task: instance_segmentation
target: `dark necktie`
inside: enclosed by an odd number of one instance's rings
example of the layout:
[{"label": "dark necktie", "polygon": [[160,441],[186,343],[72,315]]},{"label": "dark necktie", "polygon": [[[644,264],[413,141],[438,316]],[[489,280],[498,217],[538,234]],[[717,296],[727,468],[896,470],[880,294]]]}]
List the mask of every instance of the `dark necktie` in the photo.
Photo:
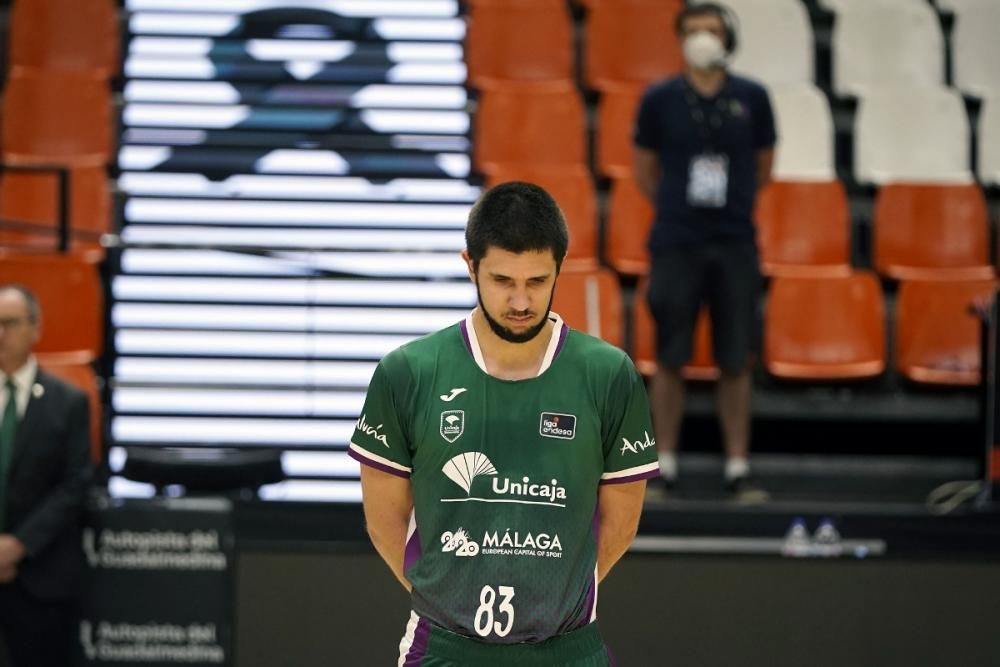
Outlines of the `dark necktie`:
[{"label": "dark necktie", "polygon": [[0,422],[0,532],[6,532],[6,521],[7,493],[9,468],[18,422],[16,399],[16,386],[9,376],[6,381],[7,399]]}]

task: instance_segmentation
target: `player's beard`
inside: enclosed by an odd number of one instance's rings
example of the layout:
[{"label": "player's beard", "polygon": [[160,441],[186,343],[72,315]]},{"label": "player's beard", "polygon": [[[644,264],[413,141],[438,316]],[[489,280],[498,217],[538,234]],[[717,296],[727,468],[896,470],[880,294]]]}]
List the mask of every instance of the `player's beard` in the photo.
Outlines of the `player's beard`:
[{"label": "player's beard", "polygon": [[550,297],[547,304],[544,315],[538,323],[522,333],[516,333],[492,317],[483,302],[477,275],[476,280],[477,296],[479,307],[493,333],[503,340],[513,343],[526,343],[532,340],[542,331],[546,324],[551,307],[552,299],[554,295],[554,290],[550,293]]}]

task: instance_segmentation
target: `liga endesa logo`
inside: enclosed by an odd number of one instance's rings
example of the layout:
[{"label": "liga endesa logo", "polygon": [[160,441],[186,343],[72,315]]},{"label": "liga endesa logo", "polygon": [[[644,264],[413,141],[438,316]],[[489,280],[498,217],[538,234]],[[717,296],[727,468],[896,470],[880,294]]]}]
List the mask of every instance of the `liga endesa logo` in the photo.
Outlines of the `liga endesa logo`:
[{"label": "liga endesa logo", "polygon": [[573,439],[575,436],[576,416],[567,414],[544,412],[540,416],[539,435],[546,437],[564,439]]}]

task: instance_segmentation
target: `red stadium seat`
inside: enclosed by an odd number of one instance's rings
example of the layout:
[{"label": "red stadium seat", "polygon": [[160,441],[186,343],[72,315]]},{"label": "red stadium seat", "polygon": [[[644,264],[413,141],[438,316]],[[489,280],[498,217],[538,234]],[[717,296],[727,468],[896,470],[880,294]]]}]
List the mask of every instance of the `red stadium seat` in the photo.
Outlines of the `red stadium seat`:
[{"label": "red stadium seat", "polygon": [[550,193],[562,209],[569,228],[570,243],[564,268],[595,268],[597,264],[597,254],[598,238],[596,193],[590,173],[583,165],[557,166],[525,165],[501,165],[491,173],[487,183],[490,187],[503,182],[519,180],[537,184]]},{"label": "red stadium seat", "polygon": [[881,374],[886,366],[884,306],[881,286],[873,273],[857,272],[845,277],[806,277],[778,276],[773,279],[768,299],[765,328],[764,359],[768,372],[779,378],[798,380],[845,380],[871,378]]},{"label": "red stadium seat", "polygon": [[100,356],[103,348],[103,326],[104,316],[103,295],[97,268],[92,262],[78,256],[49,254],[0,254],[0,283],[16,283],[28,287],[36,294],[42,309],[41,338],[35,348],[38,353],[71,353],[77,355],[78,360],[90,361]]},{"label": "red stadium seat", "polygon": [[[53,173],[24,172],[9,170],[0,175],[0,219],[37,225],[37,229],[17,229],[0,227],[0,247],[52,251],[57,248],[59,215],[58,177]],[[98,235],[111,232],[111,199],[107,175],[103,167],[90,167],[69,170],[70,183],[69,218],[72,250],[93,253],[98,258],[103,254]]]},{"label": "red stadium seat", "polygon": [[847,199],[843,186],[839,181],[817,182],[775,182],[770,183],[760,192],[755,213],[762,267],[766,275],[818,274],[833,275],[847,275],[850,271],[850,223]]},{"label": "red stadium seat", "polygon": [[92,72],[103,77],[112,77],[118,71],[120,38],[118,27],[118,8],[113,0],[18,0],[12,4],[10,19],[10,65],[15,68],[21,67]]},{"label": "red stadium seat", "polygon": [[680,71],[683,65],[681,50],[675,34],[675,21],[683,3],[666,0],[597,0],[591,4],[587,19],[584,53],[585,67],[585,82],[589,88],[600,90],[622,83],[642,84],[649,83]]},{"label": "red stadium seat", "polygon": [[977,300],[988,298],[996,292],[996,281],[989,279],[983,280],[955,281],[905,280],[901,282],[897,303],[895,337],[895,356],[897,370],[911,381],[927,384],[976,386],[980,380],[980,321],[970,310],[970,305]]},{"label": "red stadium seat", "polygon": [[78,167],[104,166],[110,161],[112,146],[111,123],[111,98],[107,82],[100,75],[32,70],[15,70],[8,79],[4,101],[2,133],[3,160],[19,164],[53,164]]},{"label": "red stadium seat", "polygon": [[892,184],[881,187],[877,195],[874,216],[874,250],[875,266],[880,273],[894,279],[944,278],[963,279],[990,279],[994,274],[989,255],[988,213],[984,195],[977,185],[929,185]]},{"label": "red stadium seat", "polygon": [[560,273],[551,309],[560,315],[569,326],[604,340],[613,345],[623,348],[624,336],[623,308],[620,287],[616,277],[609,269],[598,268],[590,270],[566,270]]},{"label": "red stadium seat", "polygon": [[98,380],[92,366],[87,363],[81,363],[65,355],[39,355],[38,359],[40,367],[55,376],[77,387],[86,393],[90,409],[90,426],[91,456],[92,462],[97,463],[101,460],[103,450],[102,425],[102,407],[100,397]]},{"label": "red stadium seat", "polygon": [[621,274],[630,275],[643,275],[649,271],[649,262],[647,243],[654,216],[654,208],[631,177],[614,180],[611,191],[605,242],[606,257],[608,264]]},{"label": "red stadium seat", "polygon": [[472,86],[478,88],[491,83],[515,80],[557,80],[570,81],[573,77],[572,25],[565,4],[530,0],[506,0],[502,2],[484,2],[480,0],[471,6],[466,45],[466,59],[468,67],[468,79]]},{"label": "red stadium seat", "polygon": [[586,128],[583,104],[575,86],[568,83],[548,83],[544,84],[513,84],[486,88],[482,93],[475,121],[474,140],[474,167],[484,175],[503,164],[584,164],[586,159],[585,136]]},{"label": "red stadium seat", "polygon": [[610,87],[603,92],[599,106],[596,133],[596,155],[598,170],[601,174],[613,178],[631,177],[633,160],[633,136],[637,110],[644,88],[639,86],[627,85]]},{"label": "red stadium seat", "polygon": [[[643,375],[650,376],[656,372],[657,361],[655,323],[646,300],[647,283],[643,278],[637,287],[632,320],[632,354],[637,368]],[[712,347],[711,324],[707,308],[703,308],[699,314],[693,337],[692,358],[682,370],[682,374],[686,379],[700,381],[713,381],[718,379],[720,372],[714,361]]]}]

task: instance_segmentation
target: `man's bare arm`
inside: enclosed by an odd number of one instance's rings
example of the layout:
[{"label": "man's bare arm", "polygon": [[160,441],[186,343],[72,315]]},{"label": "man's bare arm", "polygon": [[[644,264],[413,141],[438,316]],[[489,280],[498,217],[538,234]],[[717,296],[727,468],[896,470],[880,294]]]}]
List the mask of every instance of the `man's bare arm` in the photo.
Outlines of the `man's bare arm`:
[{"label": "man's bare arm", "polygon": [[645,480],[620,484],[605,484],[600,486],[598,500],[599,527],[598,532],[598,582],[602,581],[611,569],[625,553],[635,537],[643,505],[646,484]]},{"label": "man's bare arm", "polygon": [[761,149],[757,153],[757,184],[759,188],[764,187],[771,180],[774,160],[774,148]]},{"label": "man's bare arm", "polygon": [[661,173],[661,168],[658,155],[654,151],[635,145],[633,169],[636,181],[639,188],[651,202],[655,203],[657,190]]},{"label": "man's bare arm", "polygon": [[411,480],[378,470],[368,465],[361,465],[361,479],[364,511],[368,533],[377,551],[406,590],[410,591],[412,586],[404,575],[404,559],[406,536],[413,505]]}]

